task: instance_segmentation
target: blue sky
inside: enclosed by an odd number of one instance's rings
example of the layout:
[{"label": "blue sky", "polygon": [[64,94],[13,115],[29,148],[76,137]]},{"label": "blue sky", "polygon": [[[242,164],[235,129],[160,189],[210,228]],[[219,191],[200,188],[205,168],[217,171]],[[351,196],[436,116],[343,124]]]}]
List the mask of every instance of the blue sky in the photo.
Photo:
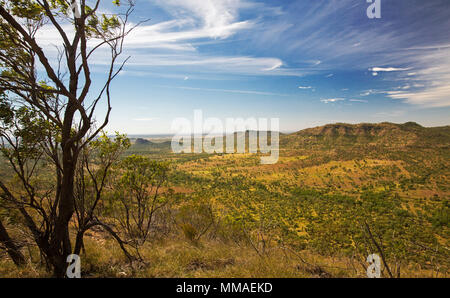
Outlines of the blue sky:
[{"label": "blue sky", "polygon": [[[149,134],[168,133],[173,119],[177,117],[193,118],[194,109],[202,109],[204,117],[235,118],[259,117],[280,118],[281,131],[294,131],[327,123],[342,122],[352,123],[389,121],[398,123],[414,121],[426,126],[450,125],[450,0],[381,0],[381,19],[369,19],[366,14],[367,0],[295,0],[271,1],[247,0],[138,0],[133,22],[150,19],[131,34],[126,43],[126,55],[132,55],[124,71],[113,83],[113,109],[108,132],[118,131],[130,134]],[[95,78],[100,81],[104,72],[102,56],[97,58]],[[106,11],[114,9],[108,5],[102,8]]]}]

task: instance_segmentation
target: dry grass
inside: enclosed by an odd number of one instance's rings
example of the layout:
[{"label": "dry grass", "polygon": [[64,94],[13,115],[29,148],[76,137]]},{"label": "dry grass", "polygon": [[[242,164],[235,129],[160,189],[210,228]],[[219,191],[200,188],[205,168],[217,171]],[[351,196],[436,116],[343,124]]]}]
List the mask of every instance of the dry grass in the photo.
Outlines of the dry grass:
[{"label": "dry grass", "polygon": [[[317,278],[328,277],[339,278],[350,277],[365,278],[365,272],[362,266],[349,258],[325,257],[307,251],[297,252],[288,251],[281,248],[272,248],[262,256],[258,255],[251,247],[244,245],[239,245],[210,240],[197,244],[193,244],[185,240],[175,239],[161,241],[148,244],[140,250],[145,262],[131,265],[127,262],[120,249],[113,240],[87,237],[85,245],[87,253],[81,255],[82,265],[82,276],[86,278],[112,277],[131,278],[258,278]],[[29,264],[23,268],[18,268],[4,254],[0,258],[0,278],[35,278],[50,277],[49,273],[41,266],[37,264]],[[435,277],[432,272],[416,268],[404,268],[402,277]]]}]

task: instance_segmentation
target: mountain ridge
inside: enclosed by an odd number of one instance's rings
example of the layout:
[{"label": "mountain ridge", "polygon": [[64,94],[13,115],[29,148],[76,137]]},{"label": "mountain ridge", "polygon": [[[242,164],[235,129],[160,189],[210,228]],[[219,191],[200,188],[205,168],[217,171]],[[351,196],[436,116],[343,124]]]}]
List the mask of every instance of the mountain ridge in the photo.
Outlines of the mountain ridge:
[{"label": "mountain ridge", "polygon": [[354,124],[344,123],[338,122],[301,130],[293,133],[292,135],[327,135],[331,136],[336,135],[359,135],[363,134],[368,135],[377,135],[385,133],[388,131],[399,130],[406,131],[428,129],[420,125],[415,122],[407,122],[403,124],[398,124],[389,122],[375,123],[362,123]]},{"label": "mountain ridge", "polygon": [[328,147],[343,145],[348,146],[365,145],[381,145],[384,147],[407,147],[411,146],[430,147],[443,147],[445,148],[450,146],[450,126],[432,127],[424,127],[414,122],[408,122],[401,124],[386,122],[381,123],[361,123],[357,124],[337,123],[324,125],[306,129],[287,135],[281,143],[282,145],[298,147],[312,145],[325,145]]}]

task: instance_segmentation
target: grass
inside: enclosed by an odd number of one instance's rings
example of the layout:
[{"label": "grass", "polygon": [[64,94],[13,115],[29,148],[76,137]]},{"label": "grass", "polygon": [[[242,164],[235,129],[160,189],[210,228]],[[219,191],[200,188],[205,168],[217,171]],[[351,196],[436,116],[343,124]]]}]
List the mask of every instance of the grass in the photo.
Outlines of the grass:
[{"label": "grass", "polygon": [[[366,274],[364,268],[354,260],[344,257],[327,257],[307,251],[294,252],[286,249],[279,248],[273,248],[261,257],[252,247],[245,245],[236,245],[215,240],[205,240],[198,244],[194,244],[186,240],[178,239],[171,239],[149,243],[140,251],[146,263],[130,265],[124,257],[116,243],[110,239],[102,239],[86,237],[85,247],[88,254],[81,254],[82,277],[89,278],[115,277],[120,278],[260,278],[318,278],[325,277],[342,278],[346,277],[365,278]],[[29,264],[22,268],[17,268],[6,256],[0,256],[0,277],[5,278],[26,278],[49,277],[52,276],[41,267]],[[437,275],[431,271],[410,267],[403,270],[403,277],[445,277]]]}]

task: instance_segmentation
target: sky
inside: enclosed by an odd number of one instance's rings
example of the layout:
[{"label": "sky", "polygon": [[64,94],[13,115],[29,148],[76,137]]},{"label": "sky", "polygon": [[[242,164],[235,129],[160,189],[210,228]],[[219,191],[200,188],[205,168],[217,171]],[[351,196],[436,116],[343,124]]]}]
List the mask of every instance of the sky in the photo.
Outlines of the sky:
[{"label": "sky", "polygon": [[[289,0],[277,1],[247,0],[138,0],[135,12],[132,18],[133,23],[146,20],[126,38],[124,57],[131,56],[123,71],[114,81],[112,87],[112,112],[107,130],[130,134],[171,134],[171,123],[178,117],[193,118],[195,110],[202,109],[204,117],[231,118],[280,118],[280,131],[291,132],[328,123],[375,123],[387,121],[398,123],[413,121],[425,126],[450,125],[450,0],[381,0],[381,19],[369,19],[366,12],[370,4],[365,0]],[[107,54],[103,53],[93,60],[94,80],[99,87],[106,70]],[[52,29],[48,28],[39,37],[39,42],[45,46],[61,43]],[[102,1],[104,12],[116,12],[109,1]],[[100,120],[106,106],[101,106],[98,115]]]}]

